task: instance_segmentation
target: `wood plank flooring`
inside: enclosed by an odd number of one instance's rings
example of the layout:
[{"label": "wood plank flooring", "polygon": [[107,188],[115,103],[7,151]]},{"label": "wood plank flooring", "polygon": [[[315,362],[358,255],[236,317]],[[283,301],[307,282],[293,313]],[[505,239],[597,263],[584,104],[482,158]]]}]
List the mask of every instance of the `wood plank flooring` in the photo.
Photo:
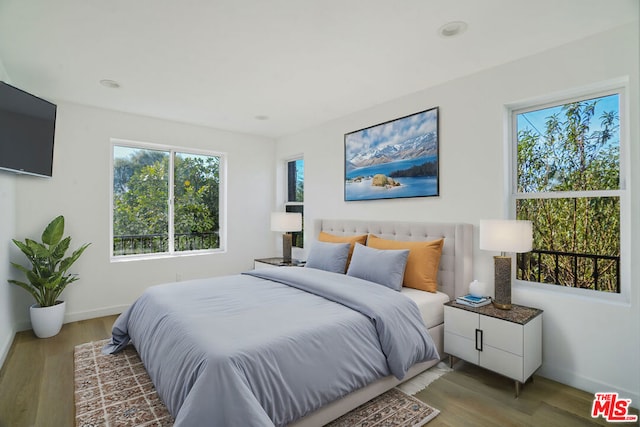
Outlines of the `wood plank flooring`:
[{"label": "wood plank flooring", "polygon": [[0,427],[57,427],[74,426],[74,411],[73,348],[79,344],[109,337],[113,323],[117,316],[110,316],[65,324],[57,336],[45,339],[39,339],[30,331],[19,332],[16,336],[0,373]]},{"label": "wood plank flooring", "polygon": [[[604,418],[594,419],[590,417],[594,395],[542,377],[537,376],[522,387],[519,397],[515,398],[514,384],[512,380],[479,367],[460,361],[455,367],[455,371],[444,375],[415,396],[439,409],[441,413],[438,417],[429,423],[427,427],[479,426],[556,426],[560,427],[610,425]],[[638,414],[638,409],[633,409],[629,413]],[[638,425],[631,423],[622,423],[621,425]]]},{"label": "wood plank flooring", "polygon": [[[416,396],[440,410],[440,415],[429,423],[427,427],[492,426],[574,426],[607,425],[606,421],[601,418],[593,420],[590,416],[593,395],[538,376],[523,387],[519,398],[515,399],[513,382],[501,376],[460,361],[456,366],[456,370],[446,374]],[[0,427],[61,427],[74,425],[73,373],[73,347],[81,343],[108,338],[116,315],[66,324],[57,336],[46,339],[37,339],[31,331],[20,332],[16,336],[0,374]]]}]

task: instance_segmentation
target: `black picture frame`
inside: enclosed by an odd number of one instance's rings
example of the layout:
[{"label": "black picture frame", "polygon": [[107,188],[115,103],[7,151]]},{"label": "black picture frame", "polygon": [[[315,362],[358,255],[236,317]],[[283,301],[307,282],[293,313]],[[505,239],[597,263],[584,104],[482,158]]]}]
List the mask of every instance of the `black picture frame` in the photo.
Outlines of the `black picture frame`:
[{"label": "black picture frame", "polygon": [[434,107],[429,109],[345,134],[344,139],[344,201],[354,201],[439,196],[439,107]]}]

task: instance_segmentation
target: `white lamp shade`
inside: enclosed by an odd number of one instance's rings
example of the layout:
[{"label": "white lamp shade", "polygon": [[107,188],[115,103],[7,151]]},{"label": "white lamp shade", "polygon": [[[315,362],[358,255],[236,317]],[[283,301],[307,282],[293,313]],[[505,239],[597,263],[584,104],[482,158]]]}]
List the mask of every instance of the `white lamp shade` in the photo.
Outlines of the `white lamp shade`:
[{"label": "white lamp shade", "polygon": [[480,220],[480,249],[484,250],[521,253],[531,251],[533,242],[532,221],[514,220]]},{"label": "white lamp shade", "polygon": [[302,231],[302,216],[300,213],[278,212],[271,212],[271,230],[278,232],[287,232]]}]

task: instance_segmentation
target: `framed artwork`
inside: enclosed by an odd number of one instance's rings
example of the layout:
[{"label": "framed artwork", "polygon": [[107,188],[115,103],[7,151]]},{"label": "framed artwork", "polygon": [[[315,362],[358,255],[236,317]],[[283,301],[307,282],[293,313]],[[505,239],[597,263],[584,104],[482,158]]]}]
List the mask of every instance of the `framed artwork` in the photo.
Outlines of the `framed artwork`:
[{"label": "framed artwork", "polygon": [[438,106],[430,109],[346,134],[344,138],[345,150],[345,168],[344,195],[345,201],[439,196],[439,153]]}]

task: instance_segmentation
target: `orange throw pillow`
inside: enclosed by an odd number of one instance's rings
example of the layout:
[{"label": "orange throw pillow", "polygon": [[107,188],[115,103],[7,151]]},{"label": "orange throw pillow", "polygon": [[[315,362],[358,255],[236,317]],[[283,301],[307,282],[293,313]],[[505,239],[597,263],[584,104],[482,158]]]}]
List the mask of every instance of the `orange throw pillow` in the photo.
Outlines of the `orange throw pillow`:
[{"label": "orange throw pillow", "polygon": [[356,243],[361,243],[359,244],[365,245],[367,239],[367,235],[343,236],[338,236],[327,233],[321,231],[318,237],[318,241],[324,242],[335,243],[351,243],[346,265],[345,272],[347,271],[350,263],[354,248]]},{"label": "orange throw pillow", "polygon": [[409,249],[409,254],[407,260],[403,282],[403,286],[436,293],[437,289],[437,277],[444,239],[445,238],[431,241],[399,241],[383,239],[370,234],[367,240],[367,245],[373,248],[380,249]]}]

